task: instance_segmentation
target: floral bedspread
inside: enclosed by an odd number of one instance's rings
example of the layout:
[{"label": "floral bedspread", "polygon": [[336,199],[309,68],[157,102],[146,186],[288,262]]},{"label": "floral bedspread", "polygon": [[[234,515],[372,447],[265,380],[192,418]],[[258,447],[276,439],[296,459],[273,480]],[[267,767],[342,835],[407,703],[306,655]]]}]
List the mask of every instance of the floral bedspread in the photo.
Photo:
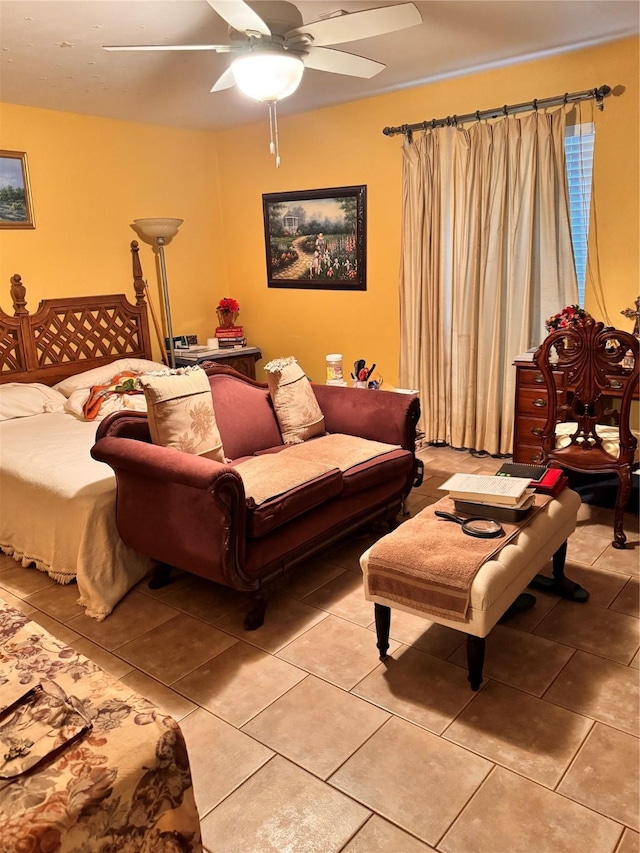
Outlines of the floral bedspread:
[{"label": "floral bedspread", "polygon": [[[201,853],[199,822],[185,743],[177,723],[88,660],[0,599],[0,777],[0,794],[0,853],[166,853]],[[38,698],[20,701],[29,690]]]}]

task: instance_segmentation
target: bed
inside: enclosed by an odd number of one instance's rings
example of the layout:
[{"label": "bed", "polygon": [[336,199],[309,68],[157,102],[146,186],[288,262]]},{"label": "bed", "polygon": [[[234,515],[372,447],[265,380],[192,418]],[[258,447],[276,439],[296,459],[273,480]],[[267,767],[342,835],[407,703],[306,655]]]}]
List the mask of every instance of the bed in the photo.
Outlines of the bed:
[{"label": "bed", "polygon": [[62,584],[77,582],[79,601],[88,616],[103,620],[123,596],[151,569],[151,561],[124,545],[117,532],[115,518],[116,484],[111,468],[91,459],[89,451],[95,442],[96,421],[117,408],[144,408],[144,394],[107,394],[97,420],[85,420],[82,407],[93,389],[125,371],[135,374],[164,367],[152,359],[144,281],[138,254],[138,242],[131,243],[135,305],[124,294],[44,299],[32,315],[27,309],[26,288],[18,274],[11,278],[12,317],[0,309],[0,550],[25,566],[34,566]]}]

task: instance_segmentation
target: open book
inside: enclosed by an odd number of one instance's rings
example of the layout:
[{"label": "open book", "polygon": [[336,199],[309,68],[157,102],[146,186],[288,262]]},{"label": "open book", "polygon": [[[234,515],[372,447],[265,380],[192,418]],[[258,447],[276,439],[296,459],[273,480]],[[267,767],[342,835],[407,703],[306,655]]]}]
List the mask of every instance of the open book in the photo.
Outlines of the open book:
[{"label": "open book", "polygon": [[526,491],[530,484],[530,478],[508,477],[499,477],[491,475],[482,475],[457,473],[450,478],[438,488],[449,491],[449,496],[455,499],[475,502],[514,507],[522,504]]}]

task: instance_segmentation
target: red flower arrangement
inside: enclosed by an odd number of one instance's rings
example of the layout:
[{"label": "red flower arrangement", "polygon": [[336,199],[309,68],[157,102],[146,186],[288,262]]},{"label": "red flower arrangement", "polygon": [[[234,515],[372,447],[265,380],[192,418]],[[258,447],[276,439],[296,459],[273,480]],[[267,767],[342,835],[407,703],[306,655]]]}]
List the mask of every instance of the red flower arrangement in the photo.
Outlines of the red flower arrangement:
[{"label": "red flower arrangement", "polygon": [[236,314],[240,311],[240,306],[238,301],[232,298],[224,297],[219,302],[216,310],[224,314]]},{"label": "red flower arrangement", "polygon": [[553,315],[545,321],[546,330],[550,332],[575,325],[581,319],[589,318],[591,315],[579,306],[575,304],[566,306],[561,312]]}]

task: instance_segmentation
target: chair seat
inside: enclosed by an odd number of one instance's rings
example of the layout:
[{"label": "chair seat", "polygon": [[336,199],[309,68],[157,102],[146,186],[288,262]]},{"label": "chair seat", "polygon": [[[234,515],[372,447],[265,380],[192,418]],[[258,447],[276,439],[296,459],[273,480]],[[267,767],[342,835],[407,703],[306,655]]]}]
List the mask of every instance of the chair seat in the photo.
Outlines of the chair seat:
[{"label": "chair seat", "polygon": [[[596,432],[603,442],[603,449],[613,457],[617,457],[619,453],[619,430],[616,426],[596,424]],[[557,450],[569,446],[571,441],[571,437],[576,431],[578,427],[577,423],[573,421],[557,424],[555,431],[556,439],[555,446]],[[638,445],[633,459],[634,464],[640,462],[640,433],[632,431],[638,440]]]}]

